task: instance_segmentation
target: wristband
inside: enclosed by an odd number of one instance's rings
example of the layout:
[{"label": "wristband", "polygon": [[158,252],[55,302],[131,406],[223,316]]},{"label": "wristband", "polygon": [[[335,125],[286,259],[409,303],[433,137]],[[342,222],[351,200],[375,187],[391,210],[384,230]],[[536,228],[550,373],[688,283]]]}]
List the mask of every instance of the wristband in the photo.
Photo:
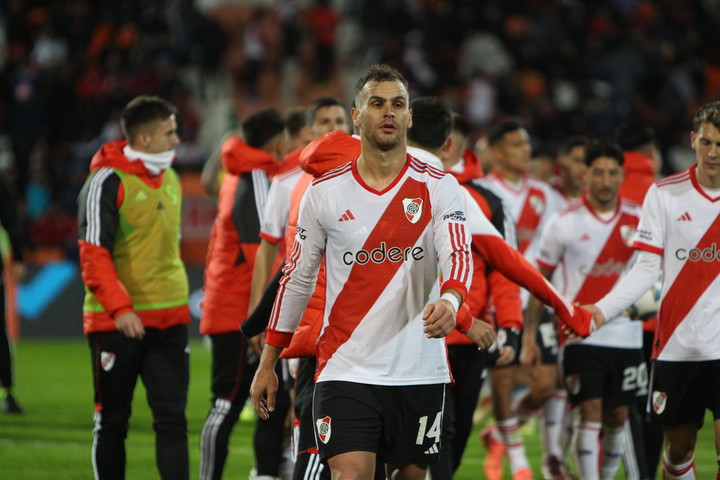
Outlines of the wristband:
[{"label": "wristband", "polygon": [[440,298],[449,301],[454,308],[456,313],[458,312],[460,305],[460,304],[457,298],[454,294],[447,292],[448,293],[443,293]]}]

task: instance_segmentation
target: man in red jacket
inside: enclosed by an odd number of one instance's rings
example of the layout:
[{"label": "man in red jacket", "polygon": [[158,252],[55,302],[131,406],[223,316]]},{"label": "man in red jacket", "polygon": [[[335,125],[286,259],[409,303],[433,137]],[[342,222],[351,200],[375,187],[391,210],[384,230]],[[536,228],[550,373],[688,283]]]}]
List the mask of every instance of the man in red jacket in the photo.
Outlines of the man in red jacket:
[{"label": "man in red jacket", "polygon": [[[260,243],[260,227],[271,176],[279,171],[285,151],[285,123],[280,113],[273,108],[250,115],[242,125],[243,140],[233,135],[223,145],[221,157],[226,174],[221,185],[218,200],[218,215],[212,230],[206,263],[203,306],[200,333],[210,336],[212,344],[212,406],[203,428],[200,442],[201,450],[200,479],[218,479],[222,477],[231,433],[247,398],[253,372],[246,359],[248,342],[240,331],[240,323],[247,318],[251,283],[256,253]],[[258,465],[258,475],[276,476],[281,449],[270,466]],[[283,415],[278,411],[281,429]]]},{"label": "man in red jacket", "polygon": [[141,375],[153,417],[153,427],[156,433],[156,462],[162,479],[187,479],[189,475],[186,419],[185,414],[189,376],[189,351],[187,341],[187,324],[189,320],[187,275],[179,254],[179,241],[182,197],[178,177],[170,167],[175,155],[174,150],[179,143],[174,106],[157,97],[141,96],[131,101],[122,112],[121,124],[126,140],[105,143],[91,161],[90,174],[80,194],[78,202],[79,248],[82,277],[86,287],[83,315],[84,330],[91,350],[95,405],[95,420],[92,462],[96,479],[124,479],[126,463],[124,441],[127,433],[134,387]]}]

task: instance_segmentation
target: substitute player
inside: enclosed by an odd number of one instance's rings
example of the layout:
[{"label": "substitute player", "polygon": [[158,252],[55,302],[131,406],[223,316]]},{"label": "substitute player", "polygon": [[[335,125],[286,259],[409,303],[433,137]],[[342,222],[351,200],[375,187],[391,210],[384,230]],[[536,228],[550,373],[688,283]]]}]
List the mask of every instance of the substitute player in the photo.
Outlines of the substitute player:
[{"label": "substitute player", "polygon": [[627,276],[606,296],[596,304],[587,307],[594,315],[596,325],[601,326],[607,318],[609,327],[618,314],[643,294],[656,280],[662,267],[663,286],[653,353],[655,359],[651,377],[650,415],[662,425],[665,441],[663,460],[664,479],[695,479],[694,451],[698,429],[702,426],[706,408],[713,414],[717,445],[720,440],[720,271],[718,240],[720,236],[720,101],[703,105],[695,115],[690,139],[697,163],[684,171],[666,178],[651,186],[644,201],[641,219],[633,245],[641,251],[637,261]]}]

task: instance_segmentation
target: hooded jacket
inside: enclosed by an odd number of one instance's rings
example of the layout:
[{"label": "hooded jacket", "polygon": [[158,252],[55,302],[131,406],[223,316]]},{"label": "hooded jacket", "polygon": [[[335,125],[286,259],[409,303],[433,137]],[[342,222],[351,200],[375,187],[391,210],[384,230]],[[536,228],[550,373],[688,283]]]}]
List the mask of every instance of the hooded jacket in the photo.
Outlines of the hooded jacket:
[{"label": "hooded jacket", "polygon": [[256,253],[260,242],[259,232],[270,182],[269,177],[278,172],[282,165],[269,152],[250,146],[237,137],[230,137],[224,144],[221,151],[221,159],[226,172],[218,196],[218,215],[212,228],[206,261],[204,284],[205,297],[203,301],[200,328],[202,334],[218,334],[240,330],[240,323],[247,318],[251,283]]},{"label": "hooded jacket", "polygon": [[633,152],[625,152],[623,166],[626,175],[619,191],[619,196],[637,203],[638,205],[642,205],[645,195],[650,187],[655,181],[654,165],[652,159],[639,153]]},{"label": "hooded jacket", "polygon": [[78,223],[80,263],[82,278],[86,286],[86,297],[83,313],[84,333],[116,330],[114,320],[121,314],[133,311],[139,316],[145,327],[164,328],[189,323],[188,294],[188,281],[179,253],[180,216],[182,200],[179,181],[174,171],[169,169],[155,176],[151,175],[142,162],[126,158],[122,150],[127,144],[124,140],[105,143],[91,161],[90,174],[79,196]]}]

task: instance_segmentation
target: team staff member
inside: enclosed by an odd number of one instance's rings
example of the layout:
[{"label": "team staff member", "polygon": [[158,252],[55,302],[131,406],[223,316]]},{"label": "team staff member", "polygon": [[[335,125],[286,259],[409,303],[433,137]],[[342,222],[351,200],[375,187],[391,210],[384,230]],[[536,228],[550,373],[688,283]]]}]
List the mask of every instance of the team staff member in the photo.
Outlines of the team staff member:
[{"label": "team staff member", "polygon": [[[450,379],[443,340],[455,325],[455,315],[469,287],[471,259],[460,190],[455,179],[408,156],[406,148],[406,132],[411,123],[407,85],[400,73],[385,65],[371,67],[357,84],[353,122],[361,130],[361,157],[317,179],[306,192],[300,212],[296,242],[282,281],[261,360],[251,391],[256,411],[264,418],[274,407],[274,394],[277,387],[274,366],[282,348],[286,347],[312,292],[319,263],[325,253],[327,279],[325,323],[318,345],[318,365],[314,407],[320,456],[326,460],[334,478],[348,476],[369,479],[374,477],[377,452],[384,451],[389,477],[424,479],[428,464],[438,459],[444,386]],[[429,294],[437,280],[438,259],[444,275],[441,298],[429,303]],[[382,260],[365,261],[372,250],[385,252]],[[344,214],[354,220],[340,222]]]},{"label": "team staff member", "polygon": [[[240,322],[246,318],[255,256],[260,240],[259,232],[271,177],[280,169],[285,151],[286,134],[284,119],[276,109],[266,109],[249,116],[242,124],[243,140],[234,136],[225,141],[221,156],[225,173],[218,196],[218,215],[212,229],[206,264],[200,333],[210,337],[212,344],[212,407],[205,421],[200,440],[200,479],[222,479],[231,433],[248,396],[250,382],[254,371],[247,361],[247,341],[240,331]],[[265,462],[257,459],[258,475],[278,476],[277,469],[282,452],[278,445],[277,452]],[[284,422],[280,419],[280,430]]]},{"label": "team staff member", "polygon": [[716,446],[720,443],[720,273],[717,240],[720,234],[720,101],[703,105],[695,115],[690,139],[697,163],[685,171],[667,177],[651,186],[645,198],[639,227],[634,239],[634,246],[641,250],[638,260],[625,278],[606,296],[589,309],[593,312],[596,324],[601,328],[606,319],[612,319],[641,296],[656,280],[662,268],[663,284],[653,354],[649,407],[651,417],[662,425],[665,442],[662,468],[664,479],[696,479],[694,453],[698,430],[703,424],[706,408],[713,412]]},{"label": "team staff member", "polygon": [[141,96],[129,102],[121,114],[121,124],[126,140],[105,143],[91,161],[90,174],[80,194],[78,215],[80,263],[86,294],[83,309],[84,331],[88,338],[91,354],[95,404],[95,422],[92,461],[96,479],[122,479],[125,475],[125,442],[134,388],[140,375],[146,390],[156,436],[156,463],[162,479],[187,479],[189,466],[185,411],[189,376],[189,354],[186,325],[189,321],[187,274],[179,254],[179,242],[182,195],[178,178],[171,166],[179,140],[174,106],[157,97]]}]

